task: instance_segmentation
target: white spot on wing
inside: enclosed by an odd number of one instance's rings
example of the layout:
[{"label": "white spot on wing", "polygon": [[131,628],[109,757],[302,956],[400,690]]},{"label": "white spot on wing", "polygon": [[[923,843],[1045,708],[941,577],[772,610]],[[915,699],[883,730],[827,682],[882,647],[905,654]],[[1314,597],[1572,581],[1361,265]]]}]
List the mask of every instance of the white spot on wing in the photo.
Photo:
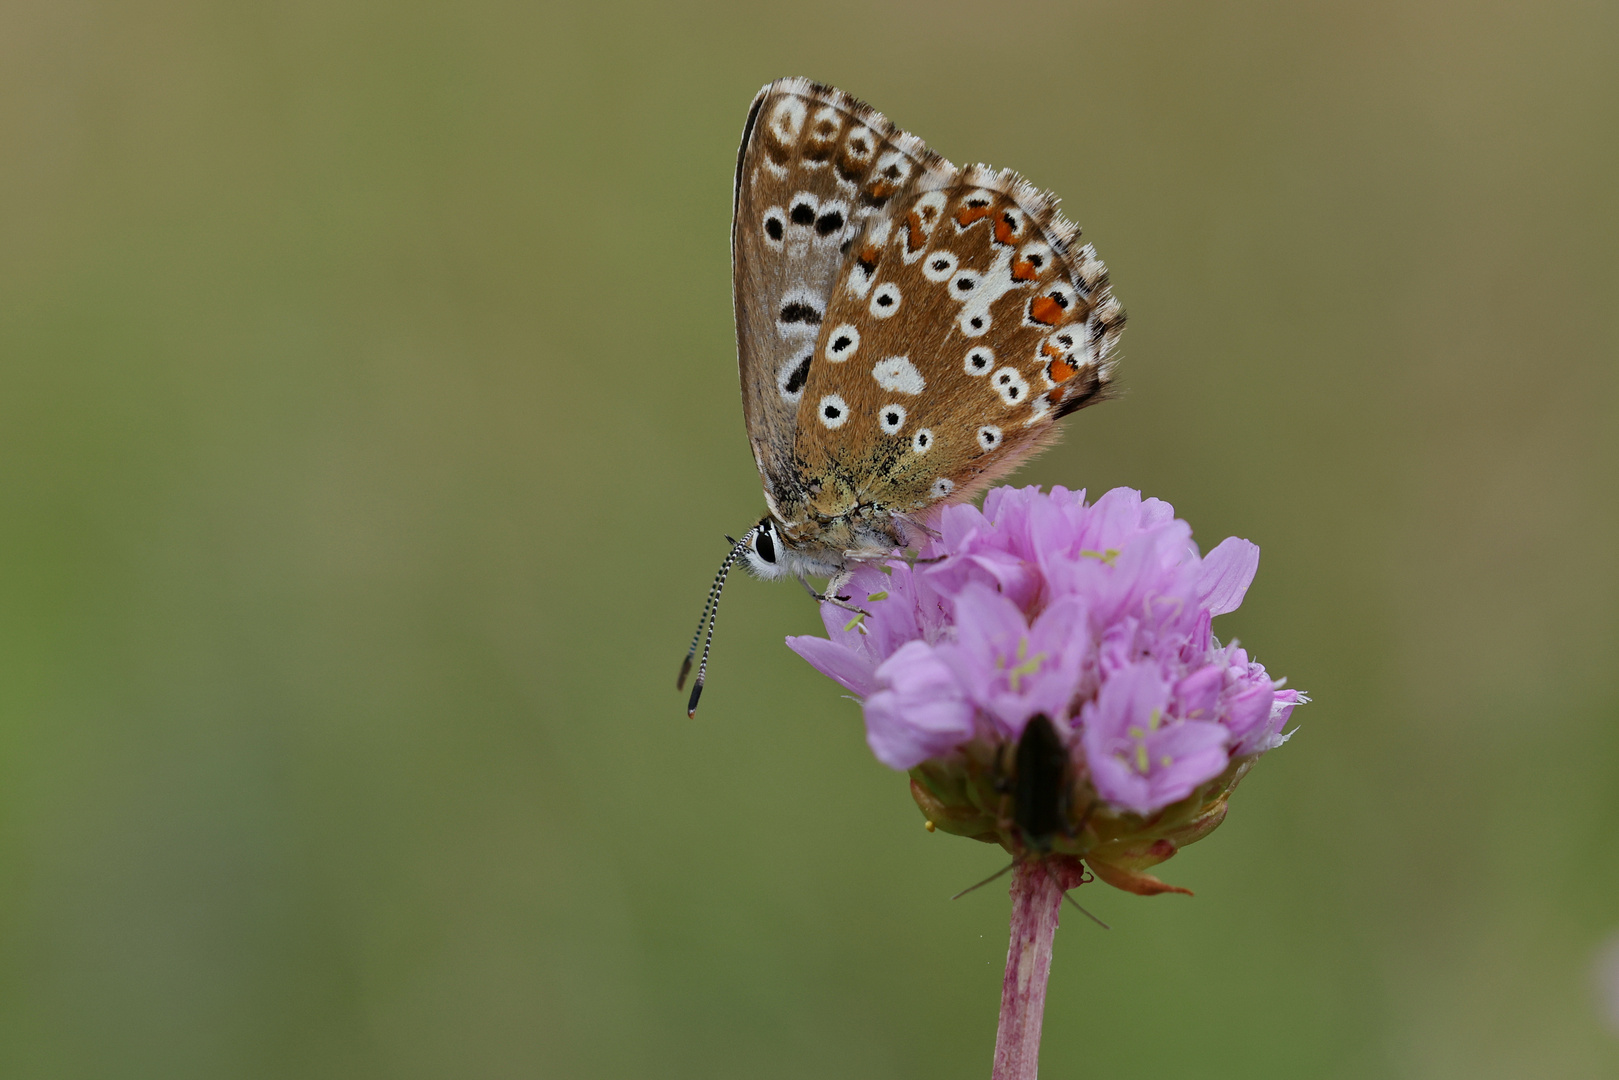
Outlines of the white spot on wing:
[{"label": "white spot on wing", "polygon": [[965,303],[971,298],[981,279],[979,274],[970,270],[963,270],[955,275],[949,286],[949,295],[959,302]]},{"label": "white spot on wing", "polygon": [[1036,240],[1024,244],[1019,250],[1017,257],[1017,262],[1028,262],[1037,273],[1043,273],[1050,265],[1052,256],[1049,246],[1042,241]]},{"label": "white spot on wing", "polygon": [[943,250],[936,250],[928,254],[923,264],[922,271],[925,278],[936,283],[942,283],[949,279],[956,269],[958,264],[957,258],[953,253]]},{"label": "white spot on wing", "polygon": [[858,246],[855,259],[849,262],[845,280],[847,291],[855,297],[864,298],[870,290],[875,279],[876,269],[875,264],[869,271],[857,260],[869,247],[880,252],[891,232],[891,222],[885,218],[868,221],[865,234],[855,239]]},{"label": "white spot on wing", "polygon": [[993,368],[995,358],[992,350],[986,346],[978,346],[968,350],[965,357],[964,369],[969,376],[980,376],[988,374]]},{"label": "white spot on wing", "polygon": [[977,432],[977,439],[982,451],[991,451],[1000,445],[1002,438],[1002,432],[999,427],[992,425],[986,425],[979,428]]},{"label": "white spot on wing", "polygon": [[819,210],[820,200],[808,191],[800,191],[794,195],[789,202],[788,219],[789,228],[798,234],[808,238]]},{"label": "white spot on wing", "polygon": [[780,206],[773,206],[766,210],[761,217],[761,233],[764,243],[771,249],[779,252],[783,249],[786,226],[786,215]]},{"label": "white spot on wing", "polygon": [[903,187],[912,172],[912,163],[901,150],[896,149],[883,154],[878,160],[873,171],[877,178],[896,187]]},{"label": "white spot on wing", "polygon": [[899,309],[902,299],[901,290],[893,282],[884,282],[873,291],[872,299],[869,306],[872,316],[882,319],[890,317]]},{"label": "white spot on wing", "polygon": [[[991,205],[995,199],[989,191],[978,190],[969,194],[963,201],[962,205],[964,209],[977,210]],[[990,218],[985,217],[978,217],[966,225],[961,225],[959,217],[956,222],[956,229],[958,233],[963,232]]]},{"label": "white spot on wing", "polygon": [[860,337],[857,328],[850,324],[841,324],[829,333],[824,354],[829,361],[842,362],[853,356],[859,347]]},{"label": "white spot on wing", "polygon": [[1016,368],[1006,366],[997,370],[992,377],[991,384],[1009,407],[1023,404],[1029,397],[1029,389],[1027,381]]},{"label": "white spot on wing", "polygon": [[935,499],[947,497],[954,489],[954,485],[953,481],[945,477],[940,477],[935,480],[930,490],[930,493]]},{"label": "white spot on wing", "polygon": [[847,422],[849,410],[847,404],[841,396],[834,394],[830,394],[823,397],[820,401],[817,408],[817,415],[825,427],[830,430],[835,430]]},{"label": "white spot on wing", "polygon": [[824,202],[819,206],[815,225],[815,245],[822,247],[838,246],[847,238],[852,228],[850,209],[847,203],[838,200]]},{"label": "white spot on wing", "polygon": [[920,454],[927,452],[933,442],[933,434],[930,429],[923,428],[919,430],[912,439],[912,448],[915,453]]},{"label": "white spot on wing", "polygon": [[784,96],[773,111],[769,127],[770,134],[777,142],[785,146],[790,146],[796,143],[806,116],[806,108],[801,100],[792,96]]},{"label": "white spot on wing", "polygon": [[[916,200],[901,230],[903,262],[912,264],[924,253],[928,239],[943,216],[947,198],[946,193],[940,189],[926,193]],[[913,239],[918,247],[912,248]]]},{"label": "white spot on wing", "polygon": [[872,160],[877,143],[875,135],[868,127],[856,126],[849,131],[844,144],[844,152],[851,165],[864,165]]},{"label": "white spot on wing", "polygon": [[822,299],[813,291],[803,288],[791,288],[783,293],[777,308],[777,328],[779,336],[789,339],[817,336],[823,314]]},{"label": "white spot on wing", "polygon": [[1051,407],[1048,395],[1042,394],[1033,399],[1031,406],[1031,417],[1024,423],[1024,427],[1032,427],[1044,420],[1050,412]]},{"label": "white spot on wing", "polygon": [[919,370],[904,355],[883,360],[874,365],[872,374],[877,383],[885,390],[910,395],[919,395],[925,388],[925,382]]},{"label": "white spot on wing", "polygon": [[878,409],[879,427],[886,434],[897,434],[904,424],[906,417],[906,411],[904,407],[896,403],[888,403]]},{"label": "white spot on wing", "polygon": [[812,354],[805,353],[787,360],[778,371],[777,380],[778,391],[783,398],[790,403],[797,403],[802,396],[804,385],[807,380],[809,363]]}]

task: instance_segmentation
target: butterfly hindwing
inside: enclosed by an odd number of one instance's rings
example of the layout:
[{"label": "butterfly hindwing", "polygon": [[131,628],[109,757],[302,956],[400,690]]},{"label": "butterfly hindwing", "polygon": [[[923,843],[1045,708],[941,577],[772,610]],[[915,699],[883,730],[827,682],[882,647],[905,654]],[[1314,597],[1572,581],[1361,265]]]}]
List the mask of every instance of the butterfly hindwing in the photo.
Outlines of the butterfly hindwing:
[{"label": "butterfly hindwing", "polygon": [[1108,387],[1110,353],[1124,316],[1110,294],[1105,270],[1090,247],[1075,247],[1078,230],[1057,212],[1053,200],[1012,173],[973,165],[937,187],[921,186],[866,222],[830,292],[799,407],[794,453],[806,484],[828,510],[856,503],[908,515],[941,501],[969,498],[1053,439],[1059,417],[1100,399]]},{"label": "butterfly hindwing", "polygon": [[874,110],[835,89],[797,78],[780,80],[763,88],[752,104],[739,153],[734,194],[732,245],[739,360],[745,423],[771,505],[795,474],[793,438],[813,350],[835,282],[864,221],[900,202],[921,181],[953,173],[951,166]]}]

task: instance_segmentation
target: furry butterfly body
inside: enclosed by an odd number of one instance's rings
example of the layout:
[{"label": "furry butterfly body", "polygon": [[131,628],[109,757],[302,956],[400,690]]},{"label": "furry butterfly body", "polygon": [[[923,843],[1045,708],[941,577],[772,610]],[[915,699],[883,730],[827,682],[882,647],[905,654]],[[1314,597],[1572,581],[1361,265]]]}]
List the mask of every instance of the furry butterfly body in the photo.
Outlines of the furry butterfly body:
[{"label": "furry butterfly body", "polygon": [[[1059,418],[1107,396],[1110,361],[1124,318],[1093,248],[1076,244],[1079,230],[1057,211],[1055,199],[1009,171],[978,165],[958,168],[868,106],[833,88],[792,77],[764,86],[749,109],[735,174],[732,245],[739,368],[745,422],[769,512],[734,545],[717,577],[681,678],[682,684],[731,565],[741,559],[758,577],[825,576],[833,600],[850,565],[920,542],[934,507],[971,498],[1056,438]],[[688,711],[696,710],[707,647]]]}]

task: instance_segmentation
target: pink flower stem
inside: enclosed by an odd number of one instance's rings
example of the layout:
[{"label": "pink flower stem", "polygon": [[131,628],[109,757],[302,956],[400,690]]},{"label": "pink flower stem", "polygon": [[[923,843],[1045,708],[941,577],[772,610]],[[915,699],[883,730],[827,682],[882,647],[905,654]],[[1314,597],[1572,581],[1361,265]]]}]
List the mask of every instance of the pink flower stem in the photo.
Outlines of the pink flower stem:
[{"label": "pink flower stem", "polygon": [[1057,928],[1065,890],[1078,884],[1083,871],[1077,862],[1059,857],[1042,860],[1026,859],[1015,864],[1010,892],[1012,905],[1009,949],[1003,985],[992,1080],[1036,1080],[1040,1040],[1054,934]]}]

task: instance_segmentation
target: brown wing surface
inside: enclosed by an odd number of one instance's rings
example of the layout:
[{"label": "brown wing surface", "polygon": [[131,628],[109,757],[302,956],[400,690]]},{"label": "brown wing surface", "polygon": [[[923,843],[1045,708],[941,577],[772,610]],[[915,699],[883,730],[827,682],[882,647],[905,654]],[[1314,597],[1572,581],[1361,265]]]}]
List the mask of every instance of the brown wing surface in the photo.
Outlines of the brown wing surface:
[{"label": "brown wing surface", "polygon": [[874,110],[837,90],[802,79],[783,79],[763,88],[751,106],[740,149],[735,183],[732,234],[734,298],[744,415],[757,465],[772,506],[783,485],[791,485],[793,440],[817,334],[822,330],[834,285],[865,220],[888,210],[923,181],[953,174],[953,167]]},{"label": "brown wing surface", "polygon": [[940,183],[924,183],[864,223],[825,307],[798,409],[795,454],[820,508],[867,504],[903,513],[970,497],[1055,438],[1057,419],[1106,395],[1110,373],[1109,355],[1122,328],[1123,313],[1110,293],[1105,268],[1089,246],[1075,246],[1078,230],[1055,210],[1054,200],[1011,173],[974,165]]}]

